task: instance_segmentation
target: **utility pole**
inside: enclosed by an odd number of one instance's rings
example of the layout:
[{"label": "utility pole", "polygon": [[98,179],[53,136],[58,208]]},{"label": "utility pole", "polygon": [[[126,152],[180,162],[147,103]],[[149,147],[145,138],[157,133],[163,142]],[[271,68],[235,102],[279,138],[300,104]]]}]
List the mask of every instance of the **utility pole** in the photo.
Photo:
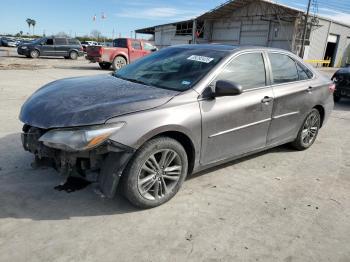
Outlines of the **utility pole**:
[{"label": "utility pole", "polygon": [[196,44],[196,35],[197,23],[196,19],[193,19],[192,24],[192,44]]},{"label": "utility pole", "polygon": [[312,0],[308,0],[307,12],[306,15],[303,28],[302,41],[302,42],[300,53],[299,55],[302,59],[304,55],[305,41],[307,29],[307,26],[309,15],[311,3]]}]

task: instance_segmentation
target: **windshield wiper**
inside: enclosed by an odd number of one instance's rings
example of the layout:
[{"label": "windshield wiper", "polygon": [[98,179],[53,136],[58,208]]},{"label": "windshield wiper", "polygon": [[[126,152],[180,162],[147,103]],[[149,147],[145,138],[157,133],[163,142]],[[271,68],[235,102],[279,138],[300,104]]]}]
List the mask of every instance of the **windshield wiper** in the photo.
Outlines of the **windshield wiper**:
[{"label": "windshield wiper", "polygon": [[123,80],[129,81],[130,82],[137,83],[145,85],[150,85],[140,80],[129,78],[122,77],[117,75],[118,74],[114,74],[114,76]]}]

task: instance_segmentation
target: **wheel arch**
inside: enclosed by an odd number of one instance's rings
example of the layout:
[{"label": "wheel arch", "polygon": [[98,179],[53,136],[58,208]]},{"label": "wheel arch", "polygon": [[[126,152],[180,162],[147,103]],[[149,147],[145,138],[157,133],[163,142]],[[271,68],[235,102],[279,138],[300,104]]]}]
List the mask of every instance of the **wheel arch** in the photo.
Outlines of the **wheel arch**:
[{"label": "wheel arch", "polygon": [[321,120],[320,127],[324,126],[323,125],[324,120],[325,116],[325,110],[323,106],[321,105],[317,105],[313,107],[313,108],[318,110],[320,114]]},{"label": "wheel arch", "polygon": [[124,58],[125,59],[127,64],[129,64],[129,61],[126,55],[122,53],[119,53],[117,54],[113,57],[112,62],[115,60],[113,59],[115,59],[119,56]]},{"label": "wheel arch", "polygon": [[188,159],[188,174],[191,174],[194,169],[196,158],[197,149],[193,140],[190,135],[186,131],[176,127],[168,127],[166,128],[160,128],[149,133],[142,137],[138,142],[138,148],[140,147],[146,142],[155,138],[160,137],[168,137],[173,139],[180,143],[184,148],[186,152]]}]

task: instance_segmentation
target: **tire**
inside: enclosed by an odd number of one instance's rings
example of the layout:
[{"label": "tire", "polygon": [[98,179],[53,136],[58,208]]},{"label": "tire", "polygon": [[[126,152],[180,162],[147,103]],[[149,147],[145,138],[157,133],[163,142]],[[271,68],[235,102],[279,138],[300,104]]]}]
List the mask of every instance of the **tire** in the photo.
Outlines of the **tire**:
[{"label": "tire", "polygon": [[316,139],[321,125],[321,118],[320,114],[318,110],[314,108],[307,116],[303,122],[303,123],[298,133],[297,137],[291,144],[295,149],[300,150],[304,150],[312,146]]},{"label": "tire", "polygon": [[69,54],[69,58],[73,60],[76,60],[78,57],[78,53],[75,51],[71,51]]},{"label": "tire", "polygon": [[116,56],[113,61],[112,63],[112,67],[114,70],[118,70],[125,66],[126,64],[127,66],[127,62],[125,58],[121,56]]},{"label": "tire", "polygon": [[30,57],[33,58],[37,58],[41,55],[40,54],[38,50],[32,50],[30,53]]},{"label": "tire", "polygon": [[186,152],[181,144],[177,141],[171,138],[165,137],[158,137],[147,142],[138,150],[128,164],[122,177],[123,195],[129,200],[131,204],[141,208],[150,208],[158,206],[170,200],[179,190],[187,175],[188,167],[188,160]]},{"label": "tire", "polygon": [[339,102],[341,98],[342,97],[338,94],[334,93],[333,98],[334,98],[334,102]]},{"label": "tire", "polygon": [[104,70],[106,70],[110,69],[111,65],[111,63],[103,62],[101,63],[99,63],[100,68]]}]

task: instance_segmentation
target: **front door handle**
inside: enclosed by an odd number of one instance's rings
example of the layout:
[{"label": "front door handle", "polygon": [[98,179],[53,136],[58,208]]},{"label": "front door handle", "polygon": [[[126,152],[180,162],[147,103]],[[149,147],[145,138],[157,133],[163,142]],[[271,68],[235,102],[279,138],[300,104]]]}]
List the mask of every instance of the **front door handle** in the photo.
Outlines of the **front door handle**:
[{"label": "front door handle", "polygon": [[273,97],[266,96],[260,101],[263,103],[268,103],[272,101],[273,101]]}]

